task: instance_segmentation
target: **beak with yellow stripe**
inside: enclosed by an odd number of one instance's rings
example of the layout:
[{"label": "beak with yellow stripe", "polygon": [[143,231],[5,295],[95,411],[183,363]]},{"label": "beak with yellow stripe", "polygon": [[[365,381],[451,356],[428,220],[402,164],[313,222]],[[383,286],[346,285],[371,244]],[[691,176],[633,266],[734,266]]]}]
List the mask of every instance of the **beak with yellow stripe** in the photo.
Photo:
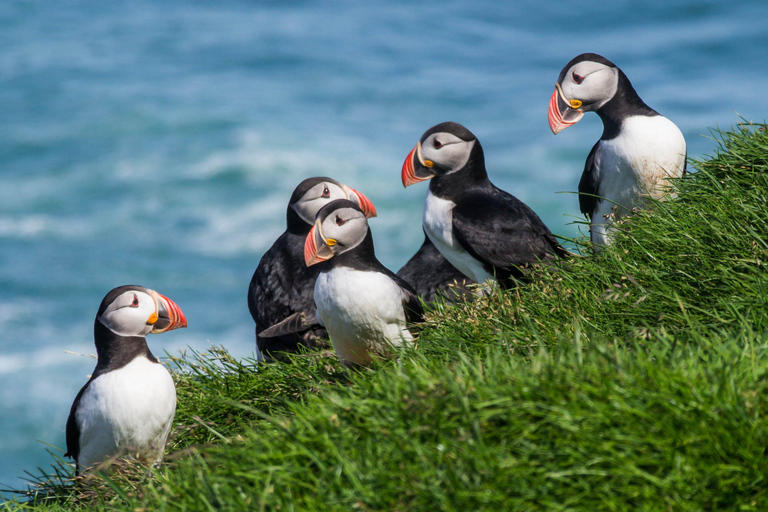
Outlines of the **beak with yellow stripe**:
[{"label": "beak with yellow stripe", "polygon": [[579,110],[583,103],[577,99],[568,99],[563,92],[561,85],[558,82],[551,97],[548,110],[548,119],[549,125],[553,133],[556,134],[581,120],[584,114],[584,110]]},{"label": "beak with yellow stripe", "polygon": [[401,179],[404,187],[440,176],[453,173],[462,169],[470,161],[470,157],[477,154],[480,150],[476,137],[471,132],[461,125],[453,122],[445,122],[434,126],[425,132],[418,143],[407,156],[401,170]]},{"label": "beak with yellow stripe", "polygon": [[574,58],[563,68],[555,85],[555,90],[551,96],[548,107],[548,120],[551,130],[555,134],[579,122],[586,112],[594,111],[603,116],[600,110],[617,95],[620,71],[612,62],[597,54],[585,53]]},{"label": "beak with yellow stripe", "polygon": [[331,259],[356,247],[365,239],[369,232],[366,215],[362,208],[352,201],[344,199],[331,201],[318,212],[314,225],[306,237],[304,249],[304,256],[306,265],[311,266]]},{"label": "beak with yellow stripe", "polygon": [[151,315],[147,323],[153,325],[151,332],[155,334],[177,329],[187,327],[187,321],[184,314],[178,305],[170,299],[152,290],[150,295],[155,299],[156,307],[156,311]]}]

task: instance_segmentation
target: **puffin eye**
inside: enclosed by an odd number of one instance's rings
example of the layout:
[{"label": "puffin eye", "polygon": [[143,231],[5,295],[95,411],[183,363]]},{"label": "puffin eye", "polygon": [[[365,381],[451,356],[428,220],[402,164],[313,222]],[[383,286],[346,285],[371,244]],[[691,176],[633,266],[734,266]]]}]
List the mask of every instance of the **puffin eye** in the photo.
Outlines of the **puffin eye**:
[{"label": "puffin eye", "polygon": [[323,197],[327,198],[330,197],[330,193],[329,188],[325,185],[323,190],[322,197]]},{"label": "puffin eye", "polygon": [[133,299],[129,307],[135,308],[139,306],[139,302],[138,298],[135,293]]},{"label": "puffin eye", "polygon": [[338,215],[337,214],[335,221],[336,219],[336,224],[339,226],[343,225],[346,221],[343,219]]},{"label": "puffin eye", "polygon": [[572,75],[572,77],[575,83],[580,84],[581,84],[584,79],[584,77],[580,75],[575,72],[573,72]]},{"label": "puffin eye", "polygon": [[436,137],[433,141],[433,145],[435,149],[440,149],[443,145]]}]

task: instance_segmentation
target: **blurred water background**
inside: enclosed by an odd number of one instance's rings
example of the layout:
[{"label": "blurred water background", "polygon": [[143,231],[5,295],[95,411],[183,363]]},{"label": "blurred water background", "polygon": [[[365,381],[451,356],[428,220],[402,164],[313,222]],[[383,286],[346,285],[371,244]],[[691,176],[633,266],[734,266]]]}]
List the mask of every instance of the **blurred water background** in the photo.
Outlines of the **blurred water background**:
[{"label": "blurred water background", "polygon": [[547,126],[547,104],[562,66],[576,54],[592,50],[616,62],[627,74],[644,100],[683,129],[692,158],[712,152],[711,127],[727,128],[741,119],[763,121],[768,111],[768,4],[765,0],[538,1],[455,0],[373,3],[349,1],[212,2],[141,0],[130,2],[63,2],[6,0],[0,4],[0,443],[0,486],[22,486],[24,471],[51,465],[44,442],[64,449],[64,427],[71,402],[95,365],[94,359],[66,353],[93,354],[92,323],[101,299],[110,288],[131,282],[153,288],[177,301],[189,319],[189,329],[148,338],[155,355],[223,345],[240,358],[254,353],[253,324],[246,306],[247,285],[261,255],[284,229],[285,207],[293,189],[303,178],[326,174],[366,193],[380,214],[371,223],[379,259],[396,271],[423,242],[420,220],[426,185],[402,189],[400,171],[403,160],[427,127],[451,119],[472,129],[483,144],[492,181],[529,204],[554,232],[572,237],[579,235],[577,196],[559,193],[575,190],[588,152],[603,130],[597,116],[590,115],[555,138]]}]

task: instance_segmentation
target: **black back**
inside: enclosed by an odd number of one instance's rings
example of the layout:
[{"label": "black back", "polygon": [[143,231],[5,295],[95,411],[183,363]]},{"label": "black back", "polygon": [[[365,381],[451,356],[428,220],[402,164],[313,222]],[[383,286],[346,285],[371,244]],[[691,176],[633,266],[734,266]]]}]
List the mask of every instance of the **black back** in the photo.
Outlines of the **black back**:
[{"label": "black back", "polygon": [[[299,345],[311,349],[320,345],[320,339],[327,339],[327,332],[315,320],[314,289],[315,281],[320,270],[318,265],[307,267],[304,261],[304,245],[310,226],[305,223],[306,233],[286,231],[262,257],[250,283],[248,294],[248,306],[256,325],[256,339],[259,350],[264,354],[283,352],[299,352]],[[260,337],[259,333],[298,312],[304,313],[309,323],[296,332],[268,338]]]},{"label": "black back", "polygon": [[483,264],[488,272],[495,275],[498,282],[507,287],[514,286],[514,280],[523,277],[527,266],[570,254],[562,248],[548,228],[532,209],[512,195],[498,188],[489,181],[485,166],[483,148],[477,139],[466,165],[460,170],[434,177],[430,183],[430,191],[435,196],[450,200],[456,204],[453,210],[453,235],[464,249]]},{"label": "black back", "polygon": [[[306,192],[321,181],[339,182],[327,177],[313,177],[305,180],[296,187],[289,202],[286,215],[287,229],[261,258],[250,282],[248,293],[248,308],[256,324],[256,340],[258,349],[266,355],[282,352],[294,353],[299,351],[299,347],[314,348],[321,345],[321,339],[328,339],[328,333],[315,319],[314,290],[315,280],[320,270],[317,266],[307,267],[304,261],[304,243],[312,226],[299,216],[291,206],[302,198]],[[260,337],[259,333],[297,313],[303,313],[308,322],[295,332],[273,337]]]},{"label": "black back", "polygon": [[407,263],[397,272],[398,276],[410,284],[419,296],[427,303],[434,301],[438,295],[452,302],[471,296],[473,292],[466,286],[475,282],[467,277],[453,266],[438,250],[425,234],[425,239],[421,247]]}]

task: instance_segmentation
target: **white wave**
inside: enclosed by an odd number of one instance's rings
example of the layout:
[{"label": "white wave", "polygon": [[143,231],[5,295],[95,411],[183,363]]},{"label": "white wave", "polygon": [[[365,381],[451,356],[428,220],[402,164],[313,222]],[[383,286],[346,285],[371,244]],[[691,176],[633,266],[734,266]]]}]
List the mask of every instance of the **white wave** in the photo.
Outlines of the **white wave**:
[{"label": "white wave", "polygon": [[0,238],[8,238],[29,239],[44,236],[50,236],[55,238],[74,239],[82,239],[90,237],[93,230],[89,224],[79,219],[67,218],[57,218],[42,214],[34,214],[20,217],[10,216],[0,216]]}]

